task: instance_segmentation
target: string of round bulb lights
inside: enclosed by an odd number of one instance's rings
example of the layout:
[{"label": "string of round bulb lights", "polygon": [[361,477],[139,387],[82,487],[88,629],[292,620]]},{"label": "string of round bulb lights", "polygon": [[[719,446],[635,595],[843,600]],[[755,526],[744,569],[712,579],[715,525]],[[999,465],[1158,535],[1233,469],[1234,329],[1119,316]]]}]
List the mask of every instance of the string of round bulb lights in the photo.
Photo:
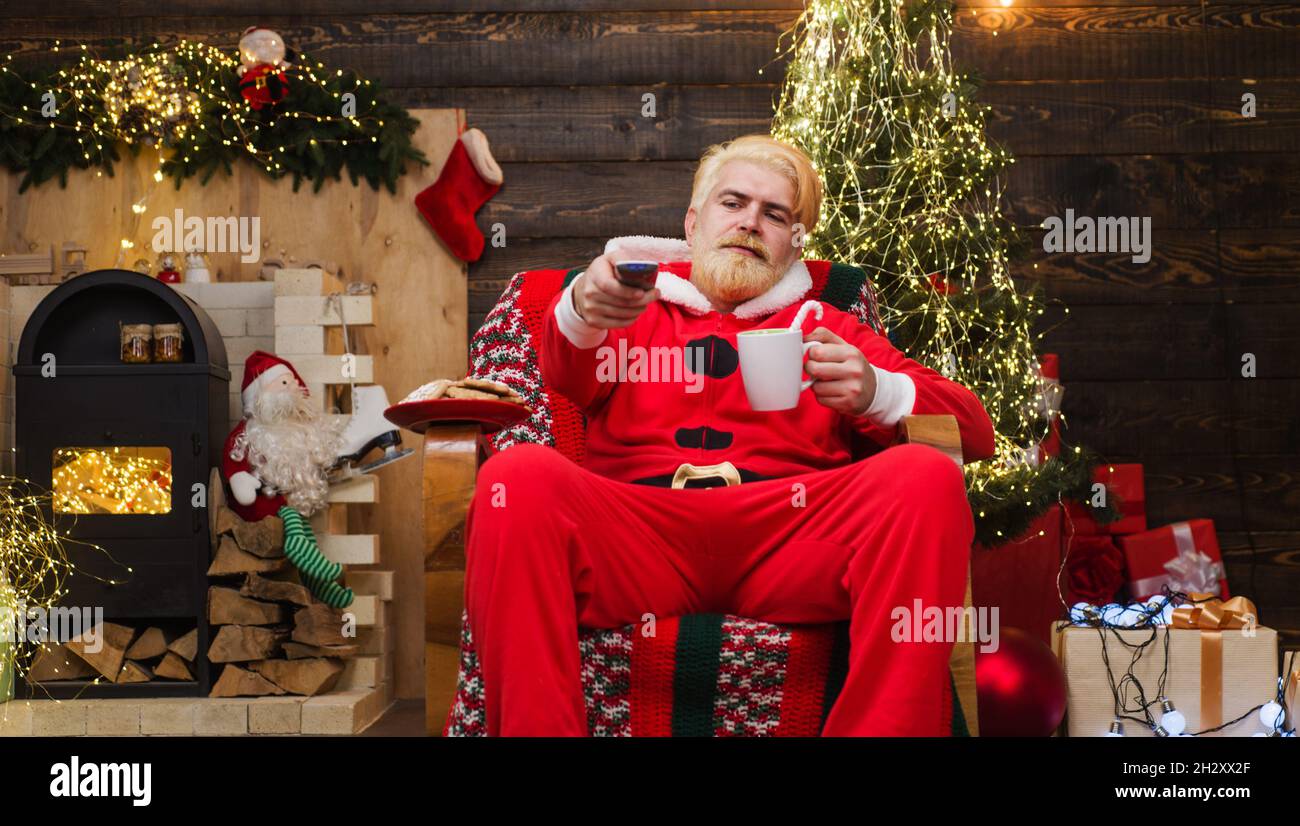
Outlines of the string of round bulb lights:
[{"label": "string of round bulb lights", "polygon": [[[1001,210],[1002,187],[997,175],[1015,159],[985,138],[986,108],[974,103],[975,84],[950,68],[951,0],[811,0],[789,34],[783,86],[771,133],[805,150],[822,176],[825,195],[815,231],[807,235],[804,257],[850,262],[865,269],[881,297],[881,313],[892,342],[910,357],[970,389],[980,398],[996,430],[996,456],[966,466],[969,498],[976,518],[976,540],[989,547],[1021,535],[1045,509],[1067,497],[1086,503],[1098,455],[1081,446],[1064,447],[1061,455],[1040,463],[1025,461],[1049,433],[1051,417],[1034,347],[1047,331],[1035,334],[1033,327],[1045,311],[1034,284],[1023,295],[1011,277],[1011,260],[1025,251],[1027,240]],[[1091,512],[1099,523],[1113,521],[1119,513],[1110,502]]]},{"label": "string of round bulb lights", "polygon": [[[1289,653],[1282,677],[1277,681],[1275,694],[1232,719],[1200,731],[1188,732],[1186,717],[1165,694],[1169,670],[1169,636],[1174,624],[1171,617],[1177,605],[1190,606],[1218,600],[1166,589],[1162,595],[1126,606],[1115,604],[1101,606],[1079,603],[1070,608],[1070,617],[1072,625],[1096,628],[1100,638],[1100,650],[1114,704],[1114,718],[1103,737],[1126,737],[1125,723],[1136,724],[1159,737],[1205,736],[1231,727],[1255,714],[1262,727],[1251,736],[1264,737],[1296,737],[1294,722],[1288,727],[1285,706],[1286,676],[1292,673],[1295,652]],[[1144,686],[1136,674],[1137,664],[1158,645],[1162,663],[1155,687]],[[1111,647],[1129,654],[1129,662],[1118,672],[1111,659]],[[1120,631],[1147,631],[1149,635],[1132,640]]]},{"label": "string of round bulb lights", "polygon": [[375,190],[382,184],[392,193],[408,162],[427,164],[424,154],[413,146],[412,136],[419,123],[405,109],[387,100],[375,83],[350,70],[328,68],[304,55],[275,71],[284,78],[282,98],[267,104],[247,99],[241,85],[238,56],[206,43],[181,40],[173,45],[155,43],[117,59],[101,59],[85,44],[70,50],[57,40],[51,51],[75,53],[76,64],[43,74],[24,74],[15,69],[11,53],[0,64],[0,163],[23,175],[20,191],[56,178],[65,186],[70,168],[90,169],[111,175],[122,144],[134,153],[146,146],[158,147],[162,158],[154,179],[172,178],[177,186],[196,175],[205,184],[219,168],[229,174],[237,160],[252,162],[270,178],[293,177],[295,191],[305,178],[318,190],[327,179],[340,180],[345,170],[354,185],[363,179]]}]

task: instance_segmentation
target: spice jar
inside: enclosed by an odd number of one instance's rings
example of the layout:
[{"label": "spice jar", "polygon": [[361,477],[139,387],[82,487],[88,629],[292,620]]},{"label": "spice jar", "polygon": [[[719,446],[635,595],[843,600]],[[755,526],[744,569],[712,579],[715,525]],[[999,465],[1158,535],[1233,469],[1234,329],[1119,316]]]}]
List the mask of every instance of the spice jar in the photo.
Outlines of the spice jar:
[{"label": "spice jar", "polygon": [[147,363],[151,361],[152,324],[119,324],[121,344],[120,360],[124,363]]},{"label": "spice jar", "polygon": [[158,362],[182,362],[183,329],[180,323],[171,324],[158,324],[153,326],[153,361]]}]

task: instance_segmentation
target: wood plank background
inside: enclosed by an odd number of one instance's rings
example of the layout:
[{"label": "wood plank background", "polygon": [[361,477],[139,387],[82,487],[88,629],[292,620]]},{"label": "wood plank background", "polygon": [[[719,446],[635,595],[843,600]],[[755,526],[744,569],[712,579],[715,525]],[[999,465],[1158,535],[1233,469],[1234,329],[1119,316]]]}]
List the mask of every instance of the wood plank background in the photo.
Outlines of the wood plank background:
[{"label": "wood plank background", "polygon": [[[1018,271],[1065,305],[1049,311],[1044,350],[1060,352],[1070,439],[1093,446],[1113,461],[1145,463],[1152,525],[1194,517],[1215,519],[1235,591],[1256,597],[1264,623],[1281,629],[1284,645],[1300,647],[1300,342],[1294,322],[1300,307],[1300,2],[1161,0],[1019,0],[1007,9],[995,0],[960,0],[953,49],[956,66],[984,78],[982,100],[993,107],[989,131],[1018,157],[1008,176],[1008,214],[1031,231],[1048,215],[1150,216],[1155,240],[1150,262],[1134,265],[1125,255],[1032,253]],[[30,63],[49,62],[49,39],[100,44],[193,36],[233,46],[241,29],[254,21],[280,30],[291,44],[330,65],[352,66],[386,83],[406,106],[463,107],[469,124],[485,130],[506,176],[505,188],[477,215],[481,230],[503,223],[509,240],[469,268],[469,330],[476,329],[512,273],[532,267],[578,265],[598,255],[608,237],[628,233],[680,235],[694,165],[705,146],[767,127],[783,70],[775,55],[778,37],[798,16],[800,0],[326,0],[225,2],[218,18],[202,0],[79,0],[11,6],[0,45]],[[1242,93],[1257,95],[1258,117],[1240,116]],[[1240,376],[1242,353],[1257,356],[1258,377]],[[657,118],[641,118],[642,95],[656,94]]]}]

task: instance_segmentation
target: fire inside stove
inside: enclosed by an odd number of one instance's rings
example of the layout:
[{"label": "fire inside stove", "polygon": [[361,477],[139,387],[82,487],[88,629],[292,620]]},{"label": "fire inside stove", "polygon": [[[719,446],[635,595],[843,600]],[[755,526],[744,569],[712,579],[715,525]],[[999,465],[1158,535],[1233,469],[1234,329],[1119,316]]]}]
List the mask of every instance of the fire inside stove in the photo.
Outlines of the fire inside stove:
[{"label": "fire inside stove", "polygon": [[90,447],[61,447],[54,451],[52,473],[54,510],[59,513],[137,515],[166,514],[171,510],[172,467],[170,450],[165,447],[115,447],[110,448]]}]

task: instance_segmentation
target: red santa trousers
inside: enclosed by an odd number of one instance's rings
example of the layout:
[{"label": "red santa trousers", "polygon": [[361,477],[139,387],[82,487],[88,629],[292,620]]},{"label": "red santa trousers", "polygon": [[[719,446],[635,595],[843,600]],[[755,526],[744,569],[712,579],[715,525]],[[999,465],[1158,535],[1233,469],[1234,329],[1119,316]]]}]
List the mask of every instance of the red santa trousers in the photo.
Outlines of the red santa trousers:
[{"label": "red santa trousers", "polygon": [[894,641],[895,608],[960,607],[963,603],[974,526],[960,467],[933,446],[905,443],[839,468],[727,487],[675,489],[616,481],[586,470],[552,448],[523,443],[495,454],[481,467],[467,523],[466,607],[483,674],[488,735],[519,736],[584,736],[589,733],[580,679],[579,627],[610,628],[640,622],[646,612],[662,618],[694,613],[729,613],[775,623],[823,623],[850,619],[849,667],[843,688],[824,725],[823,736],[915,735],[944,737],[952,696],[948,667],[953,642]]}]

